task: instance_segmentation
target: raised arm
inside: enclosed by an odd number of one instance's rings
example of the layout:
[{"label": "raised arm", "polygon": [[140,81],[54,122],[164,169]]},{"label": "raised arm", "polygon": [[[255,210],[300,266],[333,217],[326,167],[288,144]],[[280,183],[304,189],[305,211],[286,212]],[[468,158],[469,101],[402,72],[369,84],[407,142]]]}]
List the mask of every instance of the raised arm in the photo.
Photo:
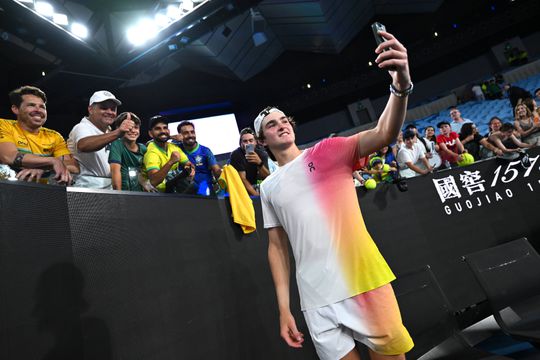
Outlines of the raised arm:
[{"label": "raised arm", "polygon": [[[399,97],[391,93],[389,99],[385,108],[379,119],[377,126],[373,129],[368,130],[362,133],[358,140],[359,157],[365,156],[375,151],[392,142],[397,136],[403,124],[405,118],[408,98],[407,95]],[[391,34],[386,32],[379,32],[387,40],[377,46],[375,52],[379,55],[375,61],[381,69],[387,69],[392,79],[392,86],[399,92],[403,92],[409,89],[412,85],[409,72],[408,57],[406,48]],[[388,51],[382,51],[386,48],[390,48]]]},{"label": "raised arm", "polygon": [[129,115],[120,125],[117,129],[103,134],[97,135],[88,136],[83,138],[78,141],[76,145],[78,151],[83,152],[93,152],[101,150],[104,147],[115,140],[124,136],[134,125],[134,123]]},{"label": "raised arm", "polygon": [[290,310],[290,292],[290,263],[288,247],[288,237],[282,226],[268,229],[269,244],[268,251],[268,258],[276,292],[277,299],[280,317],[280,335],[289,346],[296,348],[302,347],[303,340],[303,334],[298,331],[294,318]]}]

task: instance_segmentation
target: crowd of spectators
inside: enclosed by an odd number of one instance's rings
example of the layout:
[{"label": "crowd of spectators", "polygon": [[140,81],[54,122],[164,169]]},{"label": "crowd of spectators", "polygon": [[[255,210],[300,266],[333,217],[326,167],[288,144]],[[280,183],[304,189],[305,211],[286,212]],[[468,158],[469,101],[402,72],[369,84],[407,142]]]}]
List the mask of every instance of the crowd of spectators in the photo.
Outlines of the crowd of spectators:
[{"label": "crowd of spectators", "polygon": [[[0,163],[3,168],[10,167],[0,174],[12,174],[14,179],[97,189],[195,194],[206,196],[215,194],[221,190],[218,184],[222,170],[210,148],[197,143],[195,124],[185,120],[178,125],[178,135],[171,137],[167,118],[158,114],[148,119],[150,141],[146,144],[138,142],[140,136],[141,120],[136,114],[127,111],[117,115],[117,109],[123,103],[110,92],[104,90],[95,92],[90,98],[86,115],[74,126],[66,140],[57,132],[43,126],[47,119],[46,94],[38,88],[31,86],[23,86],[10,93],[11,109],[17,120],[0,119]],[[275,166],[262,146],[258,143],[252,130],[248,128],[241,131],[238,148],[231,153],[230,163],[236,170],[248,193],[257,197],[259,183],[267,177]]]},{"label": "crowd of spectators", "polygon": [[[426,174],[434,171],[467,165],[475,161],[491,158],[496,156],[506,159],[526,158],[523,164],[527,164],[525,149],[540,145],[540,110],[536,104],[536,100],[540,100],[540,89],[536,89],[533,96],[527,91],[520,88],[508,86],[507,93],[515,115],[514,121],[505,123],[497,116],[493,116],[489,122],[489,131],[485,134],[480,134],[477,125],[472,120],[462,117],[459,107],[453,106],[449,108],[448,121],[440,121],[437,125],[438,131],[432,126],[425,127],[423,137],[414,124],[407,125],[394,142],[368,157],[359,171],[353,175],[359,185],[372,178],[378,183],[384,181],[381,176],[383,168],[380,162],[389,164],[389,169],[394,170],[399,175],[392,177],[388,176],[384,177],[398,183],[402,179]],[[393,157],[381,156],[381,153],[391,153]],[[373,159],[378,160],[374,164]],[[393,159],[397,160],[397,165]]]},{"label": "crowd of spectators", "polygon": [[[169,119],[159,114],[148,119],[150,141],[146,144],[138,142],[142,120],[133,112],[116,113],[122,103],[110,91],[97,91],[91,96],[86,115],[72,129],[66,142],[58,132],[43,127],[47,119],[46,96],[39,88],[24,85],[10,93],[11,109],[17,120],[0,119],[0,163],[9,166],[18,180],[69,185],[84,188],[210,195],[216,195],[221,189],[218,181],[222,170],[210,149],[197,141],[195,125],[187,120],[178,125],[178,135],[170,136]],[[504,123],[495,115],[489,120],[489,133],[480,135],[476,123],[462,116],[458,107],[449,107],[448,120],[439,122],[436,129],[432,126],[425,127],[423,136],[413,124],[407,125],[393,144],[384,147],[359,163],[359,171],[352,175],[360,185],[370,178],[378,182],[399,182],[403,179],[470,163],[467,159],[481,160],[496,156],[515,158],[525,149],[540,145],[540,112],[532,95],[521,88],[507,86],[505,90],[514,109],[515,119],[514,123]],[[240,132],[239,147],[230,154],[229,164],[236,170],[249,195],[258,196],[260,183],[277,167],[249,127]],[[535,97],[540,99],[540,89],[536,89]]]}]

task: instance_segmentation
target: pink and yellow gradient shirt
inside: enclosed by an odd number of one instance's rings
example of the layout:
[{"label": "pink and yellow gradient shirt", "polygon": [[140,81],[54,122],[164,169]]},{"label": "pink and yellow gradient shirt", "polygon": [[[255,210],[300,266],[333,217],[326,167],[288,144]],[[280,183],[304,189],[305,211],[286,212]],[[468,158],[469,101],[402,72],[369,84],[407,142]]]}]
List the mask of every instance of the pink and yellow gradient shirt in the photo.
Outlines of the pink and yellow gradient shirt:
[{"label": "pink and yellow gradient shirt", "polygon": [[261,199],[265,228],[283,227],[289,238],[296,263],[296,275],[301,301],[302,310],[308,310],[332,304],[379,287],[396,279],[367,230],[361,213],[352,177],[353,168],[358,158],[358,135],[345,138],[333,138],[325,140],[304,151],[299,156],[270,175],[261,185]]}]

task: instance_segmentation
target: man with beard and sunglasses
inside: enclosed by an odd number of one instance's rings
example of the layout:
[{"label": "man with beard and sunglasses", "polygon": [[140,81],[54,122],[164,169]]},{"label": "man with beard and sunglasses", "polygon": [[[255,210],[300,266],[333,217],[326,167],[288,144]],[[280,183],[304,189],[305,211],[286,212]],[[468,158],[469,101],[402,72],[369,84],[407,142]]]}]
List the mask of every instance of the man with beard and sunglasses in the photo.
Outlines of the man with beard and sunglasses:
[{"label": "man with beard and sunglasses", "polygon": [[114,122],[117,115],[117,106],[122,104],[113,94],[108,91],[102,90],[94,93],[90,99],[88,109],[88,115],[84,117],[77,125],[75,125],[69,135],[68,142],[68,148],[80,164],[81,171],[79,176],[76,177],[74,186],[101,189],[112,189],[112,184],[110,168],[108,161],[110,149],[110,144],[117,139],[121,138],[135,126],[134,122],[130,119],[124,120],[117,129],[111,131],[111,126]]},{"label": "man with beard and sunglasses", "polygon": [[24,86],[10,92],[9,97],[12,105],[11,110],[16,116],[18,120],[0,120],[0,164],[8,165],[16,171],[16,179],[24,181],[39,181],[45,175],[47,170],[53,170],[55,174],[56,183],[69,185],[72,179],[71,174],[79,172],[79,166],[69,151],[63,137],[55,131],[43,127],[47,119],[47,111],[46,107],[47,99],[45,93],[38,88],[31,86]]},{"label": "man with beard and sunglasses", "polygon": [[221,174],[221,169],[216,160],[212,152],[209,148],[202,145],[197,142],[195,128],[194,124],[189,121],[183,121],[178,126],[178,133],[181,134],[182,142],[179,146],[188,157],[190,161],[195,167],[195,173],[194,182],[197,189],[197,194],[202,195],[209,195],[214,194],[213,186],[214,180],[218,180]]},{"label": "man with beard and sunglasses", "polygon": [[[170,132],[168,126],[169,121],[165,116],[157,115],[150,118],[148,135],[154,140],[148,143],[146,152],[143,159],[144,168],[151,183],[159,192],[183,192],[188,191],[189,183],[195,173],[194,169],[185,153],[176,145],[170,142]],[[181,191],[170,187],[174,182],[183,188]]]}]

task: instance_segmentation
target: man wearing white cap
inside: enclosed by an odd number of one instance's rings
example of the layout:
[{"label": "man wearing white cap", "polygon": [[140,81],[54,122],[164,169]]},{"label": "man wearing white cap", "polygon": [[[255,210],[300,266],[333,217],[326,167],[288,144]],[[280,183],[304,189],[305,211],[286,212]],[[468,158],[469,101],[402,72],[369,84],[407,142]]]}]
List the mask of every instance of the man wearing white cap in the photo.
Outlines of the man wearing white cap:
[{"label": "man wearing white cap", "polygon": [[289,241],[293,251],[296,264],[296,275],[303,313],[318,355],[322,360],[339,359],[356,360],[360,358],[354,341],[363,342],[370,350],[370,359],[405,359],[404,354],[412,348],[413,342],[402,322],[397,302],[390,283],[395,277],[377,248],[364,224],[351,174],[358,160],[390,143],[397,137],[405,117],[408,97],[413,88],[409,73],[407,52],[404,46],[390,33],[378,31],[385,40],[374,51],[379,55],[375,61],[381,69],[388,70],[392,78],[389,100],[375,128],[347,137],[335,137],[323,140],[311,148],[302,151],[297,147],[292,119],[275,107],[265,108],[255,120],[254,127],[259,140],[273,153],[280,167],[261,183],[260,193],[265,227],[269,237],[268,257],[276,291],[279,312],[281,337],[293,348],[302,347],[303,335],[298,329],[289,304]]},{"label": "man wearing white cap", "polygon": [[67,141],[69,149],[79,163],[81,171],[79,176],[76,177],[74,186],[101,189],[112,189],[110,167],[108,161],[110,143],[121,137],[134,126],[133,121],[125,119],[117,129],[111,130],[110,126],[113,124],[117,114],[117,106],[122,104],[111,92],[102,90],[94,93],[90,99],[88,109],[88,116],[83,117],[81,121],[72,130]]}]

